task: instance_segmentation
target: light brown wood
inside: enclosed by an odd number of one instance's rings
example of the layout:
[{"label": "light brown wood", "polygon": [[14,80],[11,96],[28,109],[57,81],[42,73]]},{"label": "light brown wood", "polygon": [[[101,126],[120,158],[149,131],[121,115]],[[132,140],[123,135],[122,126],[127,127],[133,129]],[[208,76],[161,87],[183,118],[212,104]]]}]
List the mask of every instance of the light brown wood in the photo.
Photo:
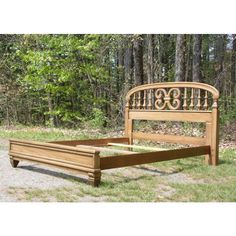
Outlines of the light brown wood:
[{"label": "light brown wood", "polygon": [[[143,85],[134,88],[129,91],[126,96],[125,119],[125,137],[85,140],[54,141],[49,143],[36,142],[13,139],[10,140],[9,152],[10,162],[13,167],[17,167],[19,161],[24,160],[37,162],[78,171],[88,177],[88,182],[93,186],[99,186],[101,179],[101,170],[161,161],[163,161],[202,155],[206,155],[206,164],[217,165],[219,157],[219,117],[218,104],[219,92],[213,87],[207,84],[191,82],[175,82],[173,83],[159,83]],[[202,122],[206,123],[206,134],[204,138],[182,136],[166,135],[138,132],[134,131],[134,120],[152,120]],[[180,149],[156,151],[156,148],[143,147],[141,148],[154,152],[138,153],[125,150],[113,150],[102,146],[112,145],[130,148],[137,148],[133,143],[134,139],[152,140],[160,142],[200,145],[201,146]],[[100,151],[111,151],[125,154],[105,157],[100,157]],[[204,97],[200,96],[204,93]]]},{"label": "light brown wood", "polygon": [[160,142],[174,143],[181,144],[187,144],[200,145],[204,145],[206,142],[206,138],[195,137],[185,136],[170,135],[146,133],[142,132],[133,132],[133,139],[142,140],[150,140]]},{"label": "light brown wood", "polygon": [[125,155],[116,156],[115,158],[110,156],[111,157],[101,157],[100,162],[101,160],[101,168],[102,170],[107,169],[123,167],[127,166],[138,165],[148,163],[164,161],[177,159],[190,157],[195,156],[204,155],[210,152],[210,146],[198,146],[200,147],[195,147],[179,149],[163,151],[153,152],[135,154]]},{"label": "light brown wood", "polygon": [[[130,136],[129,135],[128,133],[130,129],[128,126],[129,126],[128,121],[129,120],[128,117],[129,111],[128,104],[126,104],[125,111],[125,127],[123,128],[125,128],[124,132],[126,137]],[[129,138],[128,141],[129,143]]]},{"label": "light brown wood", "polygon": [[203,108],[206,110],[208,109],[208,93],[209,92],[205,91],[204,102]]},{"label": "light brown wood", "polygon": [[194,111],[196,112],[182,111],[168,111],[170,110],[164,111],[153,111],[155,110],[150,111],[146,111],[130,110],[129,113],[129,119],[136,120],[147,120],[166,121],[180,121],[199,122],[211,122],[212,118],[212,113],[210,112],[202,112]]},{"label": "light brown wood", "polygon": [[130,142],[128,137],[121,137],[117,138],[106,138],[98,139],[80,140],[75,140],[57,141],[53,141],[48,143],[64,145],[69,146],[86,145],[90,145],[103,146],[107,144],[109,142],[126,143]]},{"label": "light brown wood", "polygon": [[89,181],[92,185],[97,186],[100,181],[99,179],[101,176],[100,161],[99,152],[95,150],[91,149],[79,148],[69,146],[50,143],[46,143],[30,141],[26,141],[14,139],[10,139],[10,149],[9,153],[11,164],[12,162],[13,167],[16,167],[20,160],[25,160],[37,162],[71,169],[75,169],[89,177]]},{"label": "light brown wood", "polygon": [[211,133],[211,156],[210,154],[211,160],[211,164],[213,165],[217,165],[219,160],[219,112],[217,108],[218,107],[214,107],[212,112],[213,114],[212,124]]},{"label": "light brown wood", "polygon": [[191,109],[195,108],[194,107],[194,90],[195,89],[191,88],[191,95],[190,102],[191,100],[189,107]]},{"label": "light brown wood", "polygon": [[184,96],[183,109],[186,110],[188,106],[187,103],[187,88],[184,88]]},{"label": "light brown wood", "polygon": [[116,143],[108,143],[108,145],[122,147],[126,147],[139,149],[153,151],[159,151],[166,150],[168,149],[161,148],[147,147],[148,146],[133,145],[122,144]]},{"label": "light brown wood", "polygon": [[127,124],[128,122],[128,132],[129,142],[128,142],[131,146],[133,143],[133,120],[132,119],[128,119]]},{"label": "light brown wood", "polygon": [[[210,123],[206,123],[206,143],[207,145],[211,145],[211,134],[212,124]],[[210,152],[209,154],[205,155],[205,163],[209,165],[213,164],[212,163]]]},{"label": "light brown wood", "polygon": [[[137,152],[122,150],[107,148],[103,147],[99,147],[86,145],[77,145],[77,147],[79,147],[91,149],[98,151],[106,151],[116,153],[130,154],[137,153]],[[113,144],[121,145],[122,148],[122,144],[115,143]],[[110,143],[107,144],[110,145]],[[126,146],[125,143],[124,145]]]},{"label": "light brown wood", "polygon": [[[206,157],[206,163],[214,165],[217,165],[219,157],[219,118],[218,103],[219,93],[217,89],[207,84],[192,82],[172,82],[170,83],[157,83],[138,86],[129,91],[126,96],[126,108],[125,121],[127,129],[126,134],[129,138],[129,144],[133,144],[133,140],[136,139],[152,140],[162,142],[169,142],[185,144],[202,145],[206,144],[211,146],[210,152]],[[137,132],[133,131],[133,121],[137,120],[175,121],[202,122],[207,124],[206,133],[206,137],[204,138],[182,136],[164,135],[159,135]],[[131,106],[133,100],[140,93],[148,93],[148,105],[139,110],[137,106]],[[200,95],[204,93],[204,97]]]},{"label": "light brown wood", "polygon": [[210,92],[213,96],[214,99],[218,99],[219,98],[219,94],[218,90],[214,87],[208,84],[201,83],[195,82],[165,82],[161,83],[155,83],[142,85],[135,87],[128,92],[126,96],[126,100],[130,100],[130,96],[135,95],[136,92],[143,90],[148,90],[160,88],[197,88]]}]

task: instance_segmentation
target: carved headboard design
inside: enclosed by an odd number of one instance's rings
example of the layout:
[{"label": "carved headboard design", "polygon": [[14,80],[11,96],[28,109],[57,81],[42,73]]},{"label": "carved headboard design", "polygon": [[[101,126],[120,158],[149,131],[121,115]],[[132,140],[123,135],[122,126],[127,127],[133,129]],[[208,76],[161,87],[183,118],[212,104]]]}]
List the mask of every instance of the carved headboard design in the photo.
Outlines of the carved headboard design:
[{"label": "carved headboard design", "polygon": [[[202,83],[192,82],[168,82],[164,83],[156,83],[137,86],[129,91],[126,96],[125,119],[125,133],[129,138],[131,144],[133,143],[133,139],[144,139],[176,143],[194,144],[195,145],[210,144],[212,148],[212,152],[218,154],[218,148],[216,147],[218,144],[218,103],[219,93],[217,89],[210,85]],[[133,132],[133,120],[149,120],[172,121],[206,122],[206,133],[204,138],[183,136],[167,135],[161,135],[139,132]]]},{"label": "carved headboard design", "polygon": [[142,85],[134,88],[129,91],[126,97],[127,104],[125,105],[130,109],[158,110],[156,111],[165,110],[210,110],[213,106],[217,108],[217,103],[219,96],[219,91],[210,85],[201,83],[189,82],[170,82],[168,83],[159,83]]}]

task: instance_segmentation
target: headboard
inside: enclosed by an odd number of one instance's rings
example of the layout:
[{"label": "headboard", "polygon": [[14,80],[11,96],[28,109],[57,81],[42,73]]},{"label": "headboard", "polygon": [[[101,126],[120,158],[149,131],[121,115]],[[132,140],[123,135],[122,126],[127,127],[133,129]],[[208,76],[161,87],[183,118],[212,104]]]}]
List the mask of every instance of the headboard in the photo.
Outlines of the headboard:
[{"label": "headboard", "polygon": [[[210,145],[212,154],[218,157],[218,103],[219,93],[217,89],[207,84],[194,82],[168,82],[164,83],[159,83],[147,84],[135,87],[128,92],[126,96],[125,119],[125,133],[129,138],[130,145],[133,143],[133,139],[145,140],[153,140],[163,142],[199,145]],[[206,122],[206,130],[205,137],[194,137],[170,135],[163,135],[140,132],[133,132],[133,120],[149,120],[172,121]]]}]

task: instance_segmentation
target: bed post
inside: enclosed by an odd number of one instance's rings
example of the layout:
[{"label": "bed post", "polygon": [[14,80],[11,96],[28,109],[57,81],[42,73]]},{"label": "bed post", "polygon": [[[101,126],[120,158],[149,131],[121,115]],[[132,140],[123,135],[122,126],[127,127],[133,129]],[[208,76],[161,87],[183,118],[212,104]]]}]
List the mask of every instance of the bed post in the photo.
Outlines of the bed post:
[{"label": "bed post", "polygon": [[89,179],[88,180],[89,184],[95,187],[98,187],[101,181],[101,174],[100,163],[100,159],[99,152],[95,152],[94,156],[93,157],[93,171],[89,172],[88,175]]},{"label": "bed post", "polygon": [[211,123],[206,123],[206,136],[207,144],[210,145],[210,151],[209,155],[206,155],[205,161],[206,159],[206,164],[213,165],[218,165],[219,155],[219,112],[218,108],[217,99],[214,99],[212,107],[212,118]]},{"label": "bed post", "polygon": [[[211,142],[212,134],[211,136],[212,130],[212,122],[207,122],[206,125],[206,145],[207,145],[211,146],[212,140]],[[205,155],[205,162],[207,165],[211,165],[211,159],[212,161],[211,154],[211,150],[210,148],[210,153]]]},{"label": "bed post", "polygon": [[129,134],[128,127],[128,123],[129,109],[128,105],[126,105],[125,110],[125,136],[128,137],[128,132]]},{"label": "bed post", "polygon": [[219,115],[218,104],[216,99],[214,99],[213,103],[212,118],[212,122],[211,139],[211,163],[212,165],[216,165],[218,164],[219,148]]},{"label": "bed post", "polygon": [[133,143],[133,139],[132,135],[133,131],[133,120],[129,118],[129,98],[125,98],[127,99],[127,102],[125,108],[125,136],[129,138],[129,144],[132,145]]}]

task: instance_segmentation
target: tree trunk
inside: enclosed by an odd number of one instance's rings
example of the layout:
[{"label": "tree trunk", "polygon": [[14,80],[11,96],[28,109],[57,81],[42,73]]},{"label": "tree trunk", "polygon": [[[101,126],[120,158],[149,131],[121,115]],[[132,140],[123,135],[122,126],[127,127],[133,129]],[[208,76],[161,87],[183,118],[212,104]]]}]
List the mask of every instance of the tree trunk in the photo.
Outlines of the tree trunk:
[{"label": "tree trunk", "polygon": [[183,34],[178,34],[176,40],[176,47],[175,64],[175,81],[183,81],[185,76],[185,35]]},{"label": "tree trunk", "polygon": [[136,86],[144,83],[143,72],[143,39],[141,35],[135,35],[133,42],[133,47],[134,65],[134,82]]},{"label": "tree trunk", "polygon": [[47,92],[48,107],[50,115],[49,113],[49,122],[50,126],[54,127],[55,125],[55,118],[53,114],[52,115],[53,107],[52,100],[50,92]]},{"label": "tree trunk", "polygon": [[8,93],[6,96],[6,117],[7,125],[9,128],[10,125],[10,121],[9,108]]},{"label": "tree trunk", "polygon": [[120,40],[118,44],[118,56],[117,60],[118,70],[118,77],[119,79],[117,81],[117,92],[119,93],[121,90],[121,88],[124,82],[124,47],[123,45],[124,41],[122,40]]},{"label": "tree trunk", "polygon": [[124,54],[124,65],[125,83],[125,93],[127,93],[130,88],[130,86],[132,83],[132,75],[133,59],[132,50],[133,50],[131,41],[129,37],[127,37],[126,44],[125,44],[126,46]]},{"label": "tree trunk", "polygon": [[233,35],[233,40],[232,44],[233,44],[232,50],[231,63],[231,77],[232,87],[233,93],[236,97],[236,34]]},{"label": "tree trunk", "polygon": [[215,87],[221,92],[222,92],[223,86],[223,80],[224,76],[223,71],[224,55],[225,51],[225,36],[227,35],[218,35],[216,39],[215,52],[215,70],[216,80]]},{"label": "tree trunk", "polygon": [[186,61],[185,66],[185,81],[192,81],[192,74],[191,76],[192,72],[192,35],[188,35],[187,38],[188,39],[186,43],[186,52],[185,63]]},{"label": "tree trunk", "polygon": [[201,50],[202,38],[200,34],[196,34],[194,35],[193,36],[193,58],[192,71],[193,69],[192,78],[193,82],[201,82]]},{"label": "tree trunk", "polygon": [[148,84],[153,83],[154,79],[154,38],[152,34],[147,34],[147,47],[148,45],[147,54],[147,72]]}]

